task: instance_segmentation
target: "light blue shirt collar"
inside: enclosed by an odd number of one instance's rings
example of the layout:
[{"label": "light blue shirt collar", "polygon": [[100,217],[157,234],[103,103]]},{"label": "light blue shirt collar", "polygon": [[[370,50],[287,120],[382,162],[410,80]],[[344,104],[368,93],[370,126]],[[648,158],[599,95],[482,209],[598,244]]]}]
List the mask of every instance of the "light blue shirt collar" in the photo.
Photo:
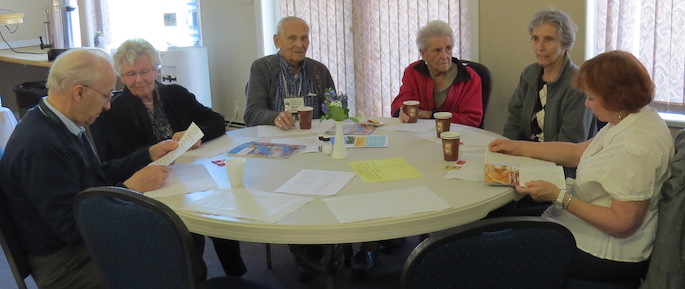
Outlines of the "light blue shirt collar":
[{"label": "light blue shirt collar", "polygon": [[45,99],[44,97],[44,102],[48,108],[49,109],[61,120],[71,133],[72,133],[79,138],[81,134],[85,132],[85,128],[77,125],[49,103],[47,96]]}]

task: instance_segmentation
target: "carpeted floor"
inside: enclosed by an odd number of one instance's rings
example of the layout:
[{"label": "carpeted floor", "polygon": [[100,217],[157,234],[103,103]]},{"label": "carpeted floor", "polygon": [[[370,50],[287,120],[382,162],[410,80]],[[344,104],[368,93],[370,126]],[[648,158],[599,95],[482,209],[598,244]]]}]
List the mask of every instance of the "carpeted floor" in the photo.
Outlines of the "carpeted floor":
[{"label": "carpeted floor", "polygon": [[[327,281],[322,277],[316,279],[309,283],[301,283],[297,281],[298,274],[297,267],[293,257],[286,245],[272,244],[272,270],[268,269],[266,263],[266,253],[264,244],[243,242],[241,246],[242,254],[248,268],[248,272],[243,278],[275,288],[294,289],[324,289]],[[418,237],[410,237],[400,252],[392,254],[379,254],[379,266],[375,267],[365,281],[357,281],[353,279],[351,269],[343,266],[339,268],[334,280],[336,289],[399,289],[401,271],[405,260],[418,241]],[[206,241],[207,246],[204,257],[208,267],[208,278],[220,276],[224,274],[212,247],[212,242]],[[0,288],[6,289],[17,288],[6,260],[0,250]],[[26,281],[29,288],[33,289],[37,288],[30,276]],[[358,245],[355,243],[355,252]]]}]

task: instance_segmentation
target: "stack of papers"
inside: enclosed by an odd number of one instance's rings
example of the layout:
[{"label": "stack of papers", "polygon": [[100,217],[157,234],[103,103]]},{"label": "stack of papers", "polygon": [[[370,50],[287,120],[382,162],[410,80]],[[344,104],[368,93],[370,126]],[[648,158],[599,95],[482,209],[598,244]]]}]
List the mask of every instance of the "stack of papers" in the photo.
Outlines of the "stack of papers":
[{"label": "stack of papers", "polygon": [[260,192],[252,192],[245,189],[233,189],[231,190],[217,190],[200,199],[185,206],[184,210],[193,212],[248,219],[269,223],[275,223],[289,214],[303,206],[312,200],[311,198],[274,193]]}]

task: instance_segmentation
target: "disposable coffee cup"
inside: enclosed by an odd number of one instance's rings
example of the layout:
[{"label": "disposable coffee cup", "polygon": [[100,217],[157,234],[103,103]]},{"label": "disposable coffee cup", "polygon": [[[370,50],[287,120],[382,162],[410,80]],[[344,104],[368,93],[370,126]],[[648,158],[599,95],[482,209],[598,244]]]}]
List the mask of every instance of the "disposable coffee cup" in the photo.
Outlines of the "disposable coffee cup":
[{"label": "disposable coffee cup", "polygon": [[417,122],[418,112],[418,110],[420,102],[418,101],[412,100],[408,100],[410,101],[404,101],[403,103],[403,107],[404,113],[408,115],[410,119],[409,119],[408,123],[413,123]]},{"label": "disposable coffee cup", "polygon": [[304,107],[298,108],[298,117],[299,121],[300,129],[311,129],[312,119],[313,107],[306,106]]},{"label": "disposable coffee cup", "polygon": [[436,134],[439,139],[442,132],[450,131],[451,120],[452,114],[451,112],[437,112],[433,114],[433,116],[436,122],[435,121],[436,129]]},{"label": "disposable coffee cup", "polygon": [[232,188],[239,187],[243,186],[244,173],[246,160],[245,158],[234,158],[224,161],[227,171],[229,178],[230,183]]},{"label": "disposable coffee cup", "polygon": [[459,153],[460,133],[458,132],[447,131],[440,134],[442,141],[442,147],[444,159],[446,161],[457,161],[458,159]]}]

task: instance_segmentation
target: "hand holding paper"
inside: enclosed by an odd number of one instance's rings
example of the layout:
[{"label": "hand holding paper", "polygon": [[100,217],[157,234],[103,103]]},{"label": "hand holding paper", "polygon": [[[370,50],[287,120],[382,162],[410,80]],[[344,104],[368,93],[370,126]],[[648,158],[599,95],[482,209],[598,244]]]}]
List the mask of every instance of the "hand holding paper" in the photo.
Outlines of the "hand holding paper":
[{"label": "hand holding paper", "polygon": [[165,155],[161,158],[151,163],[150,165],[169,165],[190,148],[199,140],[205,135],[198,126],[193,122],[185,132],[182,138],[178,141],[178,146],[175,150],[171,151]]}]

